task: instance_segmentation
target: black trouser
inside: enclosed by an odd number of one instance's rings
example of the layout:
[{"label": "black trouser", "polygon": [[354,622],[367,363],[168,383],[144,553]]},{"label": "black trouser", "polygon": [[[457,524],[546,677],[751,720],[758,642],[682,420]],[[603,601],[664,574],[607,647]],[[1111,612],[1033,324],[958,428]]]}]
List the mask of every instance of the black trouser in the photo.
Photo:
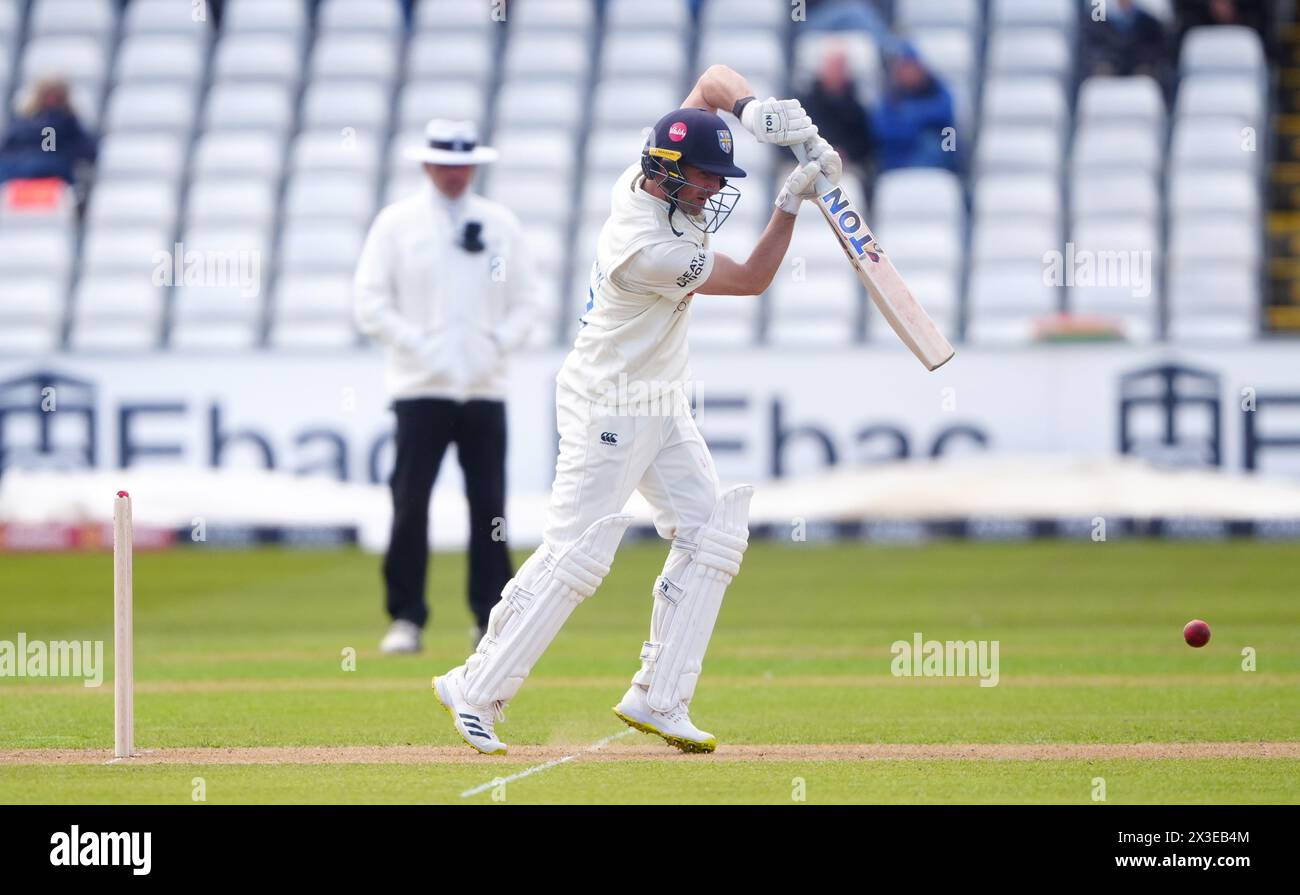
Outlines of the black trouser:
[{"label": "black trouser", "polygon": [[503,401],[473,400],[462,403],[445,399],[422,398],[396,401],[396,461],[391,479],[394,513],[390,542],[383,566],[389,616],[425,626],[429,612],[424,596],[428,558],[429,501],[446,446],[454,442],[463,473],[469,510],[469,603],[478,625],[484,625],[503,588],[513,574],[505,538],[506,415]]}]

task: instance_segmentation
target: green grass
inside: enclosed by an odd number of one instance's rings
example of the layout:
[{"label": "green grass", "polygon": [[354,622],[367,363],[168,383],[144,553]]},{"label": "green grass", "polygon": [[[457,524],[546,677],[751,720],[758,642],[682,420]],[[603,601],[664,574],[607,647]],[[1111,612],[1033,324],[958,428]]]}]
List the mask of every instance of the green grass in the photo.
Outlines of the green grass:
[{"label": "green grass", "polygon": [[[696,720],[726,743],[1107,743],[1300,740],[1300,546],[1277,543],[1074,543],[902,547],[753,545],[725,603],[693,709]],[[429,677],[461,661],[469,646],[462,556],[435,556],[430,586],[434,617],[422,658],[382,658],[374,647],[384,627],[377,558],[356,552],[177,551],[136,555],[137,740],[141,746],[452,745],[459,741],[427,692]],[[805,776],[810,802],[1090,801],[1090,778],[1107,777],[1109,801],[1300,801],[1300,768],[1295,760],[1213,759],[1042,761],[708,762],[574,762],[508,785],[508,801],[790,802],[791,778]],[[417,765],[0,766],[0,801],[190,801],[190,778],[206,778],[210,801],[458,801],[463,790],[526,765],[476,762]],[[625,688],[647,629],[651,586],[665,552],[659,544],[627,543],[600,593],[580,607],[514,702],[501,732],[508,743],[582,745],[620,730],[609,709]],[[0,556],[0,640],[101,639],[111,652],[111,556],[95,554]],[[112,732],[111,676],[97,690],[66,680],[0,678],[0,749],[47,747],[110,749]],[[1000,684],[983,689],[973,680],[892,677],[890,644],[918,631],[931,640],[999,640]],[[1180,627],[1193,616],[1209,620],[1215,635],[1204,650],[1183,645]],[[1254,648],[1258,671],[1242,671],[1242,649]],[[356,671],[342,670],[343,651],[356,650]]]}]

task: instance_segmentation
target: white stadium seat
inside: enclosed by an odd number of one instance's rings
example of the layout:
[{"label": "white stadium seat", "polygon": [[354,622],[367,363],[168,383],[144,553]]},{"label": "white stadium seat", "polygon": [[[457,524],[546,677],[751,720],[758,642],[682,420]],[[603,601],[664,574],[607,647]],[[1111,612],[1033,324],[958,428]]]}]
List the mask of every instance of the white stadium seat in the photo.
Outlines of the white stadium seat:
[{"label": "white stadium seat", "polygon": [[71,242],[66,234],[55,230],[15,230],[0,230],[0,276],[7,278],[19,273],[48,275],[54,277],[66,278],[73,261]]},{"label": "white stadium seat", "polygon": [[348,176],[329,173],[307,173],[293,175],[288,182],[282,213],[289,219],[299,218],[321,221],[339,219],[368,224],[375,211],[376,197],[373,188],[368,184]]},{"label": "white stadium seat", "polygon": [[375,177],[380,164],[380,153],[378,141],[362,133],[343,138],[336,132],[301,132],[291,143],[291,164],[294,171],[321,171],[352,172],[359,176]]},{"label": "white stadium seat", "polygon": [[687,3],[675,3],[649,4],[642,0],[608,0],[606,7],[606,27],[613,33],[630,33],[641,34],[659,30],[685,35],[690,23]]},{"label": "white stadium seat", "polygon": [[1263,120],[1264,101],[1257,80],[1250,76],[1208,74],[1184,77],[1180,82],[1174,111],[1179,118],[1192,117],[1236,117],[1243,126],[1259,127]]},{"label": "white stadium seat", "polygon": [[284,136],[294,123],[294,94],[288,85],[280,83],[255,83],[226,82],[214,84],[208,92],[204,113],[204,130],[245,129],[261,130]]},{"label": "white stadium seat", "polygon": [[1005,125],[995,124],[982,129],[975,148],[975,168],[980,177],[989,173],[1035,172],[1059,176],[1062,164],[1062,150],[1059,131],[1043,126]]},{"label": "white stadium seat", "polygon": [[1061,185],[1057,178],[1046,174],[1020,173],[986,175],[978,179],[975,186],[973,205],[975,215],[982,220],[1028,218],[1040,220],[1043,226],[1055,230],[1060,226],[1062,211]]},{"label": "white stadium seat", "polygon": [[1171,220],[1169,238],[1169,251],[1171,264],[1189,264],[1198,261],[1209,266],[1220,262],[1244,265],[1258,265],[1262,254],[1262,241],[1258,220],[1233,216],[1210,218],[1200,215],[1190,215]]},{"label": "white stadium seat", "polygon": [[302,49],[299,41],[291,36],[266,34],[253,34],[236,39],[219,41],[213,60],[213,74],[219,80],[267,81],[295,84],[300,80],[302,69]]},{"label": "white stadium seat", "polygon": [[135,226],[110,226],[90,228],[86,233],[81,252],[81,271],[83,276],[109,272],[143,277],[149,275],[160,262],[159,253],[172,254],[174,241],[168,228]]},{"label": "white stadium seat", "polygon": [[1073,160],[1073,171],[1097,171],[1158,173],[1162,168],[1164,157],[1161,135],[1141,127],[1129,125],[1085,125],[1076,130]]},{"label": "white stadium seat", "polygon": [[253,176],[271,179],[278,178],[282,170],[284,146],[282,141],[269,133],[250,131],[211,131],[200,136],[195,145],[191,176],[201,177],[217,174],[229,176]]},{"label": "white stadium seat", "polygon": [[1100,217],[1135,218],[1153,222],[1159,220],[1161,212],[1157,180],[1153,174],[1116,168],[1108,171],[1081,171],[1073,175],[1070,182],[1071,198],[1071,212],[1073,219]]},{"label": "white stadium seat", "polygon": [[1166,111],[1163,95],[1157,82],[1148,75],[1136,75],[1129,77],[1109,77],[1095,76],[1087,78],[1080,85],[1077,113],[1079,124],[1126,124],[1145,127],[1155,131],[1163,131]]},{"label": "white stadium seat", "polygon": [[227,37],[237,35],[241,38],[251,33],[273,33],[298,38],[305,34],[308,22],[307,7],[301,0],[226,0],[222,13],[222,32]]},{"label": "white stadium seat", "polygon": [[[522,83],[513,82],[503,85],[498,95],[496,105],[496,120],[519,124],[532,124],[543,127],[576,127],[581,119],[583,112],[584,95],[574,82],[535,81]],[[680,104],[680,97],[675,104]]]},{"label": "white stadium seat", "polygon": [[386,86],[374,81],[318,81],[310,84],[304,92],[301,113],[301,126],[305,129],[335,129],[350,128],[367,131],[378,136],[387,132],[391,95]]},{"label": "white stadium seat", "polygon": [[239,179],[231,177],[200,179],[190,185],[186,206],[187,227],[234,222],[262,227],[270,226],[275,214],[276,194],[271,182],[265,179]]},{"label": "white stadium seat", "polygon": [[896,24],[907,30],[927,26],[957,27],[969,31],[976,27],[980,15],[977,0],[899,0],[895,5],[895,14]]},{"label": "white stadium seat", "polygon": [[1079,12],[1079,7],[1075,0],[990,0],[992,6],[991,21],[998,28],[1010,26],[1021,27],[1052,27],[1069,32],[1074,30]]},{"label": "white stadium seat", "polygon": [[401,91],[398,104],[398,128],[403,129],[422,129],[429,120],[437,117],[478,121],[483,119],[486,109],[486,92],[482,84],[471,81],[408,82]]},{"label": "white stadium seat", "polygon": [[299,273],[336,271],[347,272],[354,270],[361,250],[364,232],[360,225],[340,221],[322,222],[307,220],[293,220],[284,228],[279,255],[279,264],[282,271]]},{"label": "white stadium seat", "polygon": [[1181,172],[1193,170],[1222,169],[1257,171],[1266,148],[1258,134],[1252,136],[1237,118],[1198,117],[1178,120],[1173,127],[1170,154],[1172,170]]},{"label": "white stadium seat", "polygon": [[593,122],[599,127],[615,126],[629,128],[652,127],[658,119],[680,106],[682,98],[672,86],[661,83],[647,82],[640,79],[606,80],[598,83],[594,101]]},{"label": "white stadium seat", "polygon": [[172,84],[196,84],[203,76],[206,63],[205,54],[207,45],[206,34],[196,33],[191,35],[168,35],[146,34],[125,38],[117,51],[115,66],[115,78],[120,83],[147,81],[160,81]]},{"label": "white stadium seat", "polygon": [[[735,30],[724,25],[715,29],[702,31],[697,59],[709,64],[727,64],[739,71],[743,71],[758,95],[766,96],[775,94],[775,89],[784,83],[787,77],[784,46],[777,33],[769,30],[757,31]],[[773,89],[766,91],[759,90],[760,84]]]},{"label": "white stadium seat", "polygon": [[589,188],[593,182],[603,183],[607,188],[612,178],[632,164],[637,163],[646,138],[646,128],[634,126],[618,126],[592,131],[588,138],[585,159],[592,176],[584,178],[584,189]]},{"label": "white stadium seat", "polygon": [[1069,115],[1064,92],[1059,81],[1053,78],[1020,74],[1009,76],[994,76],[985,82],[981,114],[984,124],[1043,126],[1062,132],[1066,130]]},{"label": "white stadium seat", "polygon": [[322,0],[317,10],[317,25],[323,34],[343,32],[352,33],[374,32],[394,34],[403,28],[403,12],[397,0]]},{"label": "white stadium seat", "polygon": [[145,224],[169,231],[175,226],[178,201],[178,190],[175,183],[167,180],[129,180],[103,180],[95,185],[90,194],[87,212],[87,226]]},{"label": "white stadium seat", "polygon": [[568,183],[572,177],[576,155],[575,137],[571,132],[563,130],[511,130],[499,130],[493,140],[493,144],[500,154],[500,159],[492,166],[493,171],[526,172],[546,173],[555,178],[558,184]]},{"label": "white stadium seat", "polygon": [[535,33],[546,30],[557,30],[585,37],[594,23],[594,5],[586,0],[528,0],[510,8],[509,12],[513,26],[521,33]]},{"label": "white stadium seat", "polygon": [[575,35],[560,33],[523,33],[513,35],[507,43],[504,66],[504,75],[507,80],[521,80],[535,77],[580,80],[585,78],[589,65],[591,49],[588,42]]},{"label": "white stadium seat", "polygon": [[185,161],[185,147],[180,137],[173,134],[157,134],[137,135],[129,133],[108,134],[101,143],[97,161],[97,176],[102,180],[124,176],[172,179],[179,178]]},{"label": "white stadium seat", "polygon": [[103,128],[108,132],[121,131],[136,133],[151,132],[168,132],[187,137],[193,127],[197,108],[195,91],[192,85],[171,85],[160,83],[119,85],[110,95]]},{"label": "white stadium seat", "polygon": [[601,78],[654,77],[674,85],[682,83],[687,67],[686,43],[676,34],[671,32],[653,32],[647,33],[626,32],[609,34],[606,38],[601,53]]},{"label": "white stadium seat", "polygon": [[872,214],[875,221],[888,221],[929,220],[962,224],[965,220],[965,207],[960,179],[953,173],[941,169],[905,168],[882,172],[877,178]]},{"label": "white stadium seat", "polygon": [[1191,28],[1183,38],[1179,61],[1181,71],[1184,76],[1209,73],[1242,74],[1260,79],[1266,76],[1266,60],[1262,41],[1258,32],[1248,26],[1216,25]]},{"label": "white stadium seat", "polygon": [[1168,207],[1171,216],[1210,214],[1216,219],[1226,215],[1232,215],[1248,219],[1259,226],[1260,196],[1258,182],[1245,171],[1221,171],[1198,173],[1193,176],[1177,170],[1170,178]]},{"label": "white stadium seat", "polygon": [[483,85],[490,77],[494,63],[493,44],[488,34],[470,34],[436,31],[415,34],[409,43],[407,61],[407,78],[415,80],[433,78],[476,81]]},{"label": "white stadium seat", "polygon": [[1064,82],[1072,70],[1073,57],[1071,48],[1061,30],[1055,28],[1015,27],[995,29],[990,35],[988,53],[988,70],[991,75],[1027,75],[1048,76]]},{"label": "white stadium seat", "polygon": [[102,41],[111,36],[115,28],[117,4],[111,0],[34,0],[31,7],[28,28],[29,38],[53,35],[84,35]]},{"label": "white stadium seat", "polygon": [[466,3],[461,0],[424,0],[415,4],[414,25],[418,32],[488,33],[495,27],[499,28],[501,23],[493,20],[493,8],[490,4]]},{"label": "white stadium seat", "polygon": [[400,57],[400,44],[395,38],[373,33],[355,34],[338,32],[319,37],[312,50],[309,69],[312,78],[332,78],[348,80],[367,79],[391,83],[396,76]]},{"label": "white stadium seat", "polygon": [[1020,220],[989,221],[972,231],[971,253],[972,261],[979,263],[1004,262],[1021,262],[1037,264],[1041,267],[1047,253],[1064,250],[1059,237],[1035,222]]},{"label": "white stadium seat", "polygon": [[30,39],[27,43],[21,59],[21,83],[29,83],[47,76],[56,75],[68,81],[90,86],[101,85],[107,74],[107,47],[104,41],[82,35],[55,35]]},{"label": "white stadium seat", "polygon": [[210,13],[206,4],[178,3],[173,0],[132,0],[124,6],[123,33],[128,35],[137,34],[192,34],[196,31],[210,31],[214,24],[207,18]]}]

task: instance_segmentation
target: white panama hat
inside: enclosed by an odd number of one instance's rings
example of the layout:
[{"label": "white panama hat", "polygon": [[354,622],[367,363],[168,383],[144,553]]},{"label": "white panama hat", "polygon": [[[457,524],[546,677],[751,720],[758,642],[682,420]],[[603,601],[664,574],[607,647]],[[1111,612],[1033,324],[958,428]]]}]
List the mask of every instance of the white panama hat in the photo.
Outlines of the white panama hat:
[{"label": "white panama hat", "polygon": [[425,128],[425,145],[406,149],[404,155],[409,159],[435,165],[474,165],[491,163],[498,159],[498,150],[478,144],[477,128],[474,122],[443,119],[432,119]]}]

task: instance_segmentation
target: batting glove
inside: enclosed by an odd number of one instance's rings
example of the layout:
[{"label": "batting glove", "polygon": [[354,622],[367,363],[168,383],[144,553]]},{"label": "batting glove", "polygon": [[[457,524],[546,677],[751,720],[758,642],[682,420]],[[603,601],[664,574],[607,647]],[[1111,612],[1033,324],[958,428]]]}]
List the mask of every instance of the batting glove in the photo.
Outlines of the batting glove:
[{"label": "batting glove", "polygon": [[744,106],[741,115],[741,124],[753,134],[760,143],[773,143],[784,146],[788,146],[803,142],[815,136],[818,130],[798,100],[794,99],[779,100],[772,97],[764,101],[753,101]]},{"label": "batting glove", "polygon": [[775,201],[776,208],[792,215],[796,215],[803,200],[815,194],[815,182],[822,169],[817,161],[810,161],[794,169],[787,179]]},{"label": "batting glove", "polygon": [[843,171],[843,164],[840,156],[825,139],[818,136],[807,142],[806,148],[808,161],[817,162],[821,172],[831,184],[839,184]]}]

